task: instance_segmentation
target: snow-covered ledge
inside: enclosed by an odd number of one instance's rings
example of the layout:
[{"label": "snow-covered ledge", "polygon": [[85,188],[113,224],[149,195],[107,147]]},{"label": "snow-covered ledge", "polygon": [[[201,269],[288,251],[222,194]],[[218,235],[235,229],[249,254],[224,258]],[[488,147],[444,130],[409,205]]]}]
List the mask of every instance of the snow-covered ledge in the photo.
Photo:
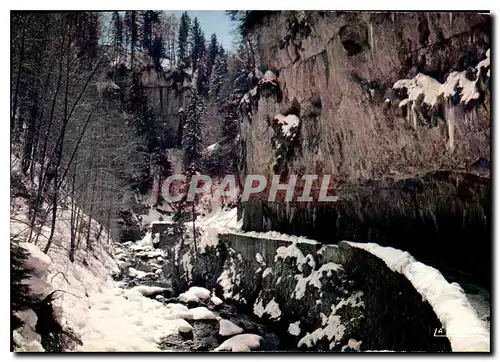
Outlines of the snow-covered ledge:
[{"label": "snow-covered ledge", "polygon": [[381,259],[393,271],[403,275],[409,280],[416,290],[431,306],[445,329],[453,351],[461,351],[466,352],[475,351],[490,352],[490,334],[485,325],[471,305],[460,285],[456,283],[449,283],[439,271],[418,261],[410,253],[390,247],[384,247],[374,243],[363,243],[343,241],[351,246],[362,249]]}]

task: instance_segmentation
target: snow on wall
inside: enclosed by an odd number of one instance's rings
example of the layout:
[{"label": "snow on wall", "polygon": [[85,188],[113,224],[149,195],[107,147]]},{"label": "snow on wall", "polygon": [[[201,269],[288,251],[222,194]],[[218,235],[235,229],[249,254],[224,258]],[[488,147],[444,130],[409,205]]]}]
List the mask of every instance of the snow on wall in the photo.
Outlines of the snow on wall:
[{"label": "snow on wall", "polygon": [[223,289],[223,297],[226,299],[233,297],[233,290],[235,285],[239,285],[240,281],[240,275],[236,273],[236,267],[235,263],[231,260],[228,269],[224,269],[220,276],[218,277],[217,282]]},{"label": "snow on wall", "polygon": [[346,328],[342,324],[340,315],[336,314],[338,309],[340,309],[346,303],[340,300],[339,304],[331,306],[331,314],[327,317],[323,319],[322,326],[311,333],[308,332],[302,339],[300,339],[297,345],[299,348],[303,346],[310,348],[320,341],[325,338],[330,342],[329,347],[331,350],[336,346],[343,337]]},{"label": "snow on wall", "polygon": [[267,278],[265,277],[269,275],[272,274],[272,268],[268,267],[267,267],[262,274],[262,278]]},{"label": "snow on wall", "polygon": [[302,252],[296,245],[296,243],[292,243],[291,245],[287,246],[283,246],[279,247],[276,251],[275,261],[278,261],[279,259],[296,258],[296,261],[297,269],[302,272],[303,270],[303,264],[305,263],[306,259]]},{"label": "snow on wall", "polygon": [[403,275],[409,280],[417,291],[431,306],[445,329],[453,351],[490,351],[490,334],[485,323],[479,317],[469,301],[460,285],[456,283],[449,283],[438,270],[415,260],[409,253],[390,247],[383,247],[374,243],[345,242],[351,246],[363,249],[383,260],[388,267],[393,271]]},{"label": "snow on wall", "polygon": [[256,301],[254,305],[253,311],[255,315],[256,315],[260,318],[262,318],[264,314],[268,314],[270,318],[270,319],[274,319],[276,320],[280,318],[282,314],[278,304],[275,300],[274,297],[264,308],[263,304],[263,300],[259,297]]},{"label": "snow on wall", "polygon": [[347,345],[343,346],[341,350],[344,351],[349,348],[350,349],[360,352],[360,347],[362,343],[362,341],[358,341],[354,339],[350,338]]},{"label": "snow on wall", "polygon": [[297,322],[289,324],[288,333],[294,336],[298,336],[299,335],[301,331],[300,326],[300,321],[297,321]]},{"label": "snow on wall", "polygon": [[323,273],[325,273],[327,277],[331,277],[333,271],[337,272],[343,269],[341,265],[331,262],[323,264],[318,270],[313,270],[307,277],[303,277],[302,274],[295,275],[297,282],[293,295],[294,299],[301,299],[304,297],[306,290],[308,284],[320,289],[322,285],[321,280],[324,276]]}]

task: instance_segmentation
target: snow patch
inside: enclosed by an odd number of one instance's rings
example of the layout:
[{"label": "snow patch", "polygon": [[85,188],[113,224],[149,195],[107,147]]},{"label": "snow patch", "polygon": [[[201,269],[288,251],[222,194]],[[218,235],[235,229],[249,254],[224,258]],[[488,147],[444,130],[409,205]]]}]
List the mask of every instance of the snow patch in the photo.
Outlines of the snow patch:
[{"label": "snow patch", "polygon": [[281,126],[281,130],[284,136],[288,138],[293,139],[300,122],[300,120],[297,116],[292,114],[285,116],[281,114],[277,114],[274,119],[278,122],[276,123]]},{"label": "snow patch", "polygon": [[286,260],[288,258],[296,258],[296,262],[297,268],[300,271],[304,270],[303,269],[303,265],[305,261],[305,257],[300,249],[297,248],[296,243],[292,243],[291,245],[287,246],[283,246],[279,247],[276,251],[275,262],[279,260],[280,259]]},{"label": "snow patch", "polygon": [[362,341],[358,341],[354,339],[350,338],[352,339],[349,339],[348,344],[342,347],[341,351],[343,352],[348,348],[359,352],[360,351],[360,347],[362,343]]},{"label": "snow patch", "polygon": [[313,286],[317,288],[317,289],[321,289],[322,284],[321,280],[324,272],[328,278],[332,275],[332,272],[338,272],[344,269],[342,266],[332,262],[330,262],[323,265],[317,270],[313,270],[309,276],[304,278],[302,274],[295,275],[295,279],[297,279],[297,283],[294,291],[292,296],[296,299],[302,299],[305,294],[306,290],[308,284]]},{"label": "snow patch", "polygon": [[262,255],[259,253],[258,252],[255,256],[256,259],[259,264],[264,264],[264,265],[266,264],[264,259]]},{"label": "snow patch", "polygon": [[314,346],[318,342],[325,338],[331,342],[329,346],[330,349],[333,349],[344,336],[345,328],[342,324],[340,320],[340,316],[336,314],[338,306],[332,305],[331,307],[332,311],[329,317],[324,316],[322,323],[323,327],[317,329],[311,333],[308,332],[298,343],[297,345],[299,348],[303,346],[310,348]]},{"label": "snow patch", "polygon": [[265,308],[263,306],[263,300],[259,297],[254,305],[253,311],[255,315],[257,315],[260,319],[265,314],[269,315],[270,319],[279,319],[281,316],[281,311],[278,304],[275,300],[274,298],[267,304]]},{"label": "snow patch", "polygon": [[289,324],[288,333],[294,336],[298,336],[300,333],[301,332],[300,327],[300,321],[297,321],[297,322]]},{"label": "snow patch", "polygon": [[262,278],[264,278],[268,275],[272,273],[272,268],[269,267],[265,269],[262,275]]}]

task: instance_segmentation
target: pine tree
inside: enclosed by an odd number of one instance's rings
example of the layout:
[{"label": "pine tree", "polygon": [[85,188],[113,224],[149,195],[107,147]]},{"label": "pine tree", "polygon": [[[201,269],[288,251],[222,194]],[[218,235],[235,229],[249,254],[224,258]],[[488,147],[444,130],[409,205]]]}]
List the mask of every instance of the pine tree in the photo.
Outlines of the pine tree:
[{"label": "pine tree", "polygon": [[92,68],[93,60],[96,58],[98,49],[98,43],[100,35],[99,18],[99,13],[89,12],[79,12],[68,15],[73,21],[69,22],[75,26],[69,26],[69,32],[74,31],[76,36],[76,42],[78,50],[77,58],[85,58],[87,67]]},{"label": "pine tree", "polygon": [[177,57],[179,66],[183,66],[188,54],[188,38],[191,24],[191,20],[187,12],[183,12],[181,16],[179,28],[178,45],[178,55]]},{"label": "pine tree", "polygon": [[202,59],[203,54],[206,50],[205,45],[205,39],[204,34],[201,28],[201,26],[196,16],[191,27],[190,39],[191,51],[192,69],[195,70],[199,69],[199,63]]},{"label": "pine tree", "polygon": [[215,33],[214,32],[211,36],[210,41],[207,52],[207,77],[210,77],[213,71],[214,66],[216,58],[219,53],[219,46],[217,37]]},{"label": "pine tree", "polygon": [[220,106],[229,94],[219,94],[223,85],[228,81],[228,69],[227,58],[222,49],[215,59],[212,74],[210,78],[209,94],[211,98],[217,106]]},{"label": "pine tree", "polygon": [[153,39],[154,28],[159,26],[161,20],[160,17],[161,12],[159,11],[148,10],[142,12],[143,25],[142,28],[142,35],[141,44],[143,49],[153,58],[153,45],[154,37]]},{"label": "pine tree", "polygon": [[123,22],[121,17],[118,11],[114,11],[112,14],[112,30],[113,42],[116,48],[122,47],[123,43]]},{"label": "pine tree", "polygon": [[133,65],[135,52],[138,39],[139,30],[138,27],[137,11],[127,11],[125,15],[125,25],[127,29],[128,39],[130,41],[131,57],[131,69],[133,69]]},{"label": "pine tree", "polygon": [[141,73],[135,72],[132,73],[129,96],[126,102],[126,108],[127,112],[133,114],[138,117],[142,117],[146,111],[147,98],[141,83],[140,74]]},{"label": "pine tree", "polygon": [[221,109],[220,115],[222,116],[221,121],[221,137],[225,139],[232,139],[236,138],[238,131],[238,118],[237,105],[232,102],[227,101]]},{"label": "pine tree", "polygon": [[27,250],[20,246],[18,242],[12,239],[10,247],[11,257],[11,327],[12,331],[22,326],[22,322],[18,317],[14,315],[14,312],[25,310],[31,308],[38,302],[38,298],[33,295],[25,281],[30,277],[32,270],[31,270],[25,266],[27,259],[28,261],[29,254]]},{"label": "pine tree", "polygon": [[195,69],[196,75],[196,90],[199,95],[206,98],[208,96],[209,86],[209,79],[207,75],[206,60],[207,55],[204,43],[201,43],[204,45],[199,48],[199,53],[200,59],[198,62],[197,68]]},{"label": "pine tree", "polygon": [[161,70],[161,66],[160,59],[165,57],[165,51],[162,37],[160,36],[155,36],[152,43],[150,55],[153,59],[153,61],[155,65],[158,70]]},{"label": "pine tree", "polygon": [[203,131],[202,124],[205,114],[205,108],[203,100],[196,92],[194,92],[187,109],[187,117],[185,123],[183,136],[184,164],[186,168],[193,164],[198,166],[200,160],[203,147]]}]

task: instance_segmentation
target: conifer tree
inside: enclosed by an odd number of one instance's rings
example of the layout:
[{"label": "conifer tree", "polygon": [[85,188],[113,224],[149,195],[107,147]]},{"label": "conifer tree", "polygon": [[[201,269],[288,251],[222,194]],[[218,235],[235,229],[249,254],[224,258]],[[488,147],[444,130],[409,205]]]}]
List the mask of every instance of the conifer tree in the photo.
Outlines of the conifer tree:
[{"label": "conifer tree", "polygon": [[177,58],[179,67],[183,65],[187,57],[188,53],[188,40],[190,29],[191,24],[191,20],[187,12],[183,12],[181,16],[179,28],[178,43],[178,54]]},{"label": "conifer tree", "polygon": [[219,94],[221,90],[223,85],[228,81],[228,69],[227,58],[224,52],[223,47],[218,51],[219,53],[215,59],[212,74],[210,78],[209,93],[211,99],[215,102],[216,106],[220,106],[229,94]]},{"label": "conifer tree", "polygon": [[192,69],[196,71],[199,67],[199,63],[202,59],[203,54],[206,50],[205,43],[205,39],[203,31],[196,16],[193,21],[193,24],[191,28],[190,39],[191,51]]},{"label": "conifer tree", "polygon": [[139,31],[137,15],[137,11],[127,11],[125,15],[125,25],[127,29],[128,37],[130,43],[131,57],[131,61],[130,65],[133,70],[133,65],[135,52],[138,39]]},{"label": "conifer tree", "polygon": [[138,117],[140,117],[146,112],[146,108],[147,100],[144,90],[142,86],[140,77],[140,73],[136,72],[132,73],[129,95],[126,104],[126,109],[129,113],[133,114]]},{"label": "conifer tree", "polygon": [[203,134],[202,121],[205,115],[205,106],[202,98],[194,91],[188,107],[187,111],[183,135],[184,164],[186,168],[194,164],[198,166],[200,160],[203,147]]},{"label": "conifer tree", "polygon": [[142,47],[150,56],[154,58],[153,52],[153,48],[154,36],[153,37],[155,27],[159,27],[160,22],[161,20],[159,11],[148,10],[142,12],[143,25],[142,26],[142,37],[141,42]]},{"label": "conifer tree", "polygon": [[28,261],[29,254],[27,250],[19,245],[18,241],[11,240],[10,250],[11,252],[11,327],[12,331],[22,326],[22,322],[18,317],[14,315],[14,312],[20,311],[31,308],[38,300],[37,296],[33,296],[28,285],[26,284],[26,280],[30,278],[31,270],[25,266],[27,259]]},{"label": "conifer tree", "polygon": [[112,14],[112,30],[113,42],[116,48],[121,47],[123,44],[123,22],[121,17],[118,11],[114,11]]},{"label": "conifer tree", "polygon": [[213,71],[214,66],[216,58],[219,53],[219,46],[217,37],[215,33],[214,32],[211,36],[210,41],[207,52],[207,77],[210,77]]}]

